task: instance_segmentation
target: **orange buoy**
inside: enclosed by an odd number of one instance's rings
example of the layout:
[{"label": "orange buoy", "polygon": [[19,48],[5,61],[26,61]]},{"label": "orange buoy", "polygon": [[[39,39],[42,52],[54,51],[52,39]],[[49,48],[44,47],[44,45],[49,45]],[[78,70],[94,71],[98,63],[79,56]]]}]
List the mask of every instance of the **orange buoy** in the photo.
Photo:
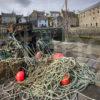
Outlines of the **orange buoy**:
[{"label": "orange buoy", "polygon": [[63,85],[68,85],[70,83],[70,79],[69,75],[65,74],[63,79],[60,81],[60,85],[65,86]]}]

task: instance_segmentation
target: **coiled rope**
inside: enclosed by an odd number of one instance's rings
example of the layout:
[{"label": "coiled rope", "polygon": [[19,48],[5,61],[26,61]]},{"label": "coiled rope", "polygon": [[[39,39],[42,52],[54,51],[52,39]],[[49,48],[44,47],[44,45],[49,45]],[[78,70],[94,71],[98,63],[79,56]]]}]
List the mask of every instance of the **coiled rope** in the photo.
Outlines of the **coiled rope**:
[{"label": "coiled rope", "polygon": [[[42,66],[38,66],[38,68],[31,73],[30,73],[28,78],[25,80],[23,84],[17,84],[16,82],[12,83],[10,81],[7,86],[3,85],[2,84],[2,88],[4,95],[6,92],[6,96],[3,98],[1,98],[1,100],[4,100],[4,98],[21,98],[21,100],[27,100],[31,98],[32,100],[36,99],[34,100],[75,100],[71,98],[75,98],[75,94],[74,92],[75,90],[79,91],[83,91],[89,84],[94,84],[95,80],[95,73],[92,72],[86,64],[80,64],[73,58],[72,57],[68,58],[64,57],[64,58],[57,60],[53,61],[52,63],[48,65],[44,64],[39,64]],[[71,83],[69,85],[65,86],[60,86],[60,81],[63,77],[65,73],[66,73],[70,74],[71,78]],[[12,91],[14,92],[11,92]]]}]

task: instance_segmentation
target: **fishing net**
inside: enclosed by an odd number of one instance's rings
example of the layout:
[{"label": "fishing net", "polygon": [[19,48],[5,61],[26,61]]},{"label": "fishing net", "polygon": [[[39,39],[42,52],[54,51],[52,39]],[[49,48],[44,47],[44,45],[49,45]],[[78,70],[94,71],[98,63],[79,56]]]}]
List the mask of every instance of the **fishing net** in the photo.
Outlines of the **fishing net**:
[{"label": "fishing net", "polygon": [[12,53],[10,51],[6,50],[0,50],[0,60],[5,60],[3,59],[11,58],[12,57]]},{"label": "fishing net", "polygon": [[[14,36],[14,40],[19,48],[21,48],[22,52],[24,53],[24,57],[23,58],[26,63],[28,67],[29,68],[25,68],[26,73],[27,71],[27,76],[25,80],[21,83],[17,83],[14,79],[10,79],[2,84],[1,86],[0,84],[0,100],[75,100],[76,96],[77,96],[75,92],[73,91],[82,91],[90,84],[94,84],[95,80],[95,73],[92,71],[90,69],[85,63],[82,63],[78,62],[78,60],[72,57],[64,57],[60,59],[54,60],[50,60],[50,62],[48,62],[48,60],[52,55],[52,54],[49,50],[49,48],[45,50],[47,50],[48,54],[44,54],[43,49],[48,45],[44,42],[39,40],[40,43],[42,43],[40,51],[43,52],[43,55],[41,59],[40,60],[36,60],[34,56],[35,54],[35,52],[28,46],[26,44],[22,45],[21,44],[19,41],[18,42]],[[67,74],[70,76],[70,82],[68,85],[62,86],[60,83],[66,73]],[[40,47],[39,45],[38,47]],[[30,56],[31,54],[31,58]],[[90,100],[92,100],[91,98]],[[34,51],[34,48],[33,49]]]},{"label": "fishing net", "polygon": [[[1,96],[1,100],[7,100],[9,97],[10,99],[12,98],[16,100],[16,99],[21,100],[41,100],[72,100],[73,96],[74,96],[74,92],[75,90],[80,91],[84,90],[89,84],[94,84],[95,77],[95,73],[93,73],[90,69],[89,71],[89,67],[84,64],[80,64],[73,58],[61,58],[63,59],[56,60],[49,64],[44,64],[44,62],[41,62],[40,66],[39,66],[34,70],[33,71],[31,67],[28,71],[30,72],[29,75],[22,84],[19,84],[15,82],[17,81],[13,81],[5,82],[2,86],[1,91],[3,91]],[[62,86],[60,85],[60,81],[62,80],[65,73],[70,74],[71,78],[71,82],[70,84],[66,86]],[[2,95],[5,95],[3,98]]]}]

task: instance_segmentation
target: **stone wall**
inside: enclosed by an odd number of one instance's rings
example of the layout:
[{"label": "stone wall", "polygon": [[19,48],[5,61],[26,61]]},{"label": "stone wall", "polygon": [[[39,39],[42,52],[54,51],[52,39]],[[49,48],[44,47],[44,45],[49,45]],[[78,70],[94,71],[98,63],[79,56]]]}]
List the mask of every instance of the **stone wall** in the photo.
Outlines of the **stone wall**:
[{"label": "stone wall", "polygon": [[82,27],[100,27],[100,7],[92,9],[91,9],[81,12],[80,13],[78,17],[79,17],[79,26]]},{"label": "stone wall", "polygon": [[94,35],[100,35],[100,27],[88,27],[90,28],[86,27],[74,27],[69,29],[69,33],[79,35],[81,34],[86,35],[91,35],[89,34]]}]

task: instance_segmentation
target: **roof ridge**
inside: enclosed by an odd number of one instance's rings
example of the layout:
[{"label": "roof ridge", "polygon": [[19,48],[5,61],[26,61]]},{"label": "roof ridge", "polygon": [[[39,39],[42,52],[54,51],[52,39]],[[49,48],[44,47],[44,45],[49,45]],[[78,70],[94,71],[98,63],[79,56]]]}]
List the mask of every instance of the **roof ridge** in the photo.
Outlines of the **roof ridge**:
[{"label": "roof ridge", "polygon": [[89,7],[88,7],[80,12],[81,13],[95,8],[100,7],[100,2],[98,2],[94,4]]}]

